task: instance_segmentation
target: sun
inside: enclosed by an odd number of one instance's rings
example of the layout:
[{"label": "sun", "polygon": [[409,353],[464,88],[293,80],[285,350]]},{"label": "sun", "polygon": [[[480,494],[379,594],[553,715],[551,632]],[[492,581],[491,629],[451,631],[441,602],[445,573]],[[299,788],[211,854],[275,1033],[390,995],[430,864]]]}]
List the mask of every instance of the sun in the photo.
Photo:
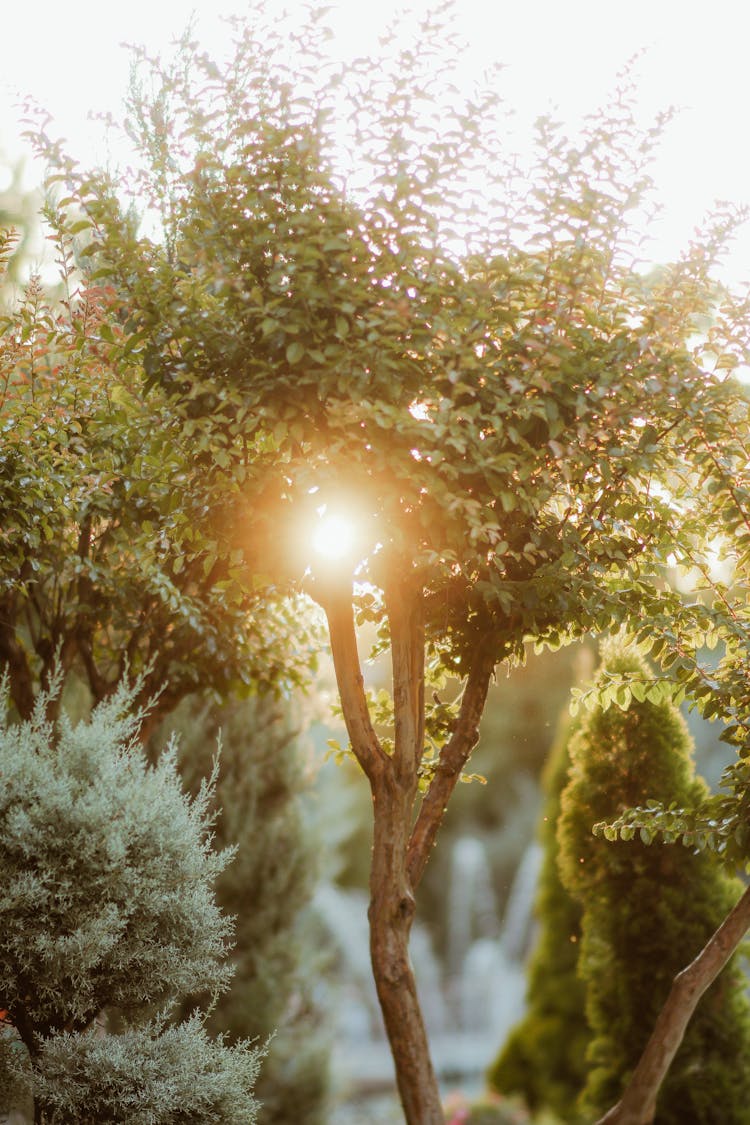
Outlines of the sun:
[{"label": "sun", "polygon": [[320,516],[314,528],[312,536],[312,548],[318,556],[331,562],[342,561],[352,556],[356,548],[358,536],[355,522],[348,516],[340,512],[324,511]]}]

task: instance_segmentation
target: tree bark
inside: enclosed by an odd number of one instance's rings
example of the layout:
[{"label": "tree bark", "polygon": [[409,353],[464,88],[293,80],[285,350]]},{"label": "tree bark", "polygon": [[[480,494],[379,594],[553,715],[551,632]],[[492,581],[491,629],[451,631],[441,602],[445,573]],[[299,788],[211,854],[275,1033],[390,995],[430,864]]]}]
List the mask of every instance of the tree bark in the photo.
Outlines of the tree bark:
[{"label": "tree bark", "polygon": [[415,909],[415,899],[406,871],[406,848],[413,800],[391,775],[374,792],[374,833],[370,887],[370,948],[374,979],[395,1067],[397,1084],[406,1122],[410,1125],[443,1125],[444,1118],[437,1080],[431,1060],[429,1044],[420,1006],[408,946]]},{"label": "tree bark", "polygon": [[676,976],[666,1001],[658,1017],[652,1033],[620,1101],[599,1120],[595,1125],[652,1125],[659,1090],[683,1038],[687,1026],[700,999],[726,965],[750,926],[750,888],[748,888],[693,962]]},{"label": "tree bark", "polygon": [[451,736],[440,752],[437,769],[421,805],[408,845],[408,870],[412,885],[417,889],[433,847],[451,795],[479,737],[479,727],[494,667],[491,638],[487,637],[479,645],[467,678],[456,724]]},{"label": "tree bark", "polygon": [[8,674],[10,695],[21,720],[29,720],[33,712],[35,700],[34,679],[27,653],[17,639],[18,595],[9,593],[0,602],[0,667],[5,666]]},{"label": "tree bark", "polygon": [[418,788],[418,773],[424,747],[424,639],[421,589],[410,585],[407,577],[390,585],[386,594],[392,645],[394,717],[394,754],[385,753],[371,722],[357,648],[350,588],[334,591],[320,587],[315,591],[327,615],[337,684],[347,730],[355,756],[369,781],[373,798],[373,842],[369,904],[370,949],[374,980],[394,1063],[396,1081],[407,1125],[444,1125],[444,1116],[409,954],[409,938],[415,911],[414,889],[407,870],[408,846]]}]

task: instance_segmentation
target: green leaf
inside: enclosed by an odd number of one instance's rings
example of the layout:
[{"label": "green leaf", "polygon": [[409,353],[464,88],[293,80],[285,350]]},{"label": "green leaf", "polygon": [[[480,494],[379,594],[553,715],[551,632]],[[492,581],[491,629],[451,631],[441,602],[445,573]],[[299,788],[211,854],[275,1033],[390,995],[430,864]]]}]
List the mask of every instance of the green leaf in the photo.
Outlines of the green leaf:
[{"label": "green leaf", "polygon": [[632,696],[639,702],[644,702],[647,695],[647,690],[646,686],[643,682],[636,680],[632,680],[629,685]]}]

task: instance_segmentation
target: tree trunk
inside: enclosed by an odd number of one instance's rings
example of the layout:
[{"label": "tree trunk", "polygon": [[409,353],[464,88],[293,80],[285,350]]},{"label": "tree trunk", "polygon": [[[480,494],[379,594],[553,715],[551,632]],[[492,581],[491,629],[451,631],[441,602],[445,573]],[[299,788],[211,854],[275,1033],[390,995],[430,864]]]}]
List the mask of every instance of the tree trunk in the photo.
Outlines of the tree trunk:
[{"label": "tree trunk", "polygon": [[374,979],[395,1066],[397,1084],[407,1125],[444,1125],[444,1116],[408,951],[409,938],[415,910],[415,895],[445,812],[447,802],[478,738],[479,724],[494,665],[491,636],[480,640],[468,675],[455,726],[441,753],[429,786],[419,804],[419,782],[425,739],[425,646],[422,587],[405,559],[392,564],[384,592],[390,634],[393,681],[394,739],[392,754],[385,751],[372,725],[359,661],[350,582],[316,580],[311,591],[326,611],[339,696],[352,750],[369,781],[373,798],[374,835],[370,884],[370,948]]},{"label": "tree trunk", "polygon": [[407,577],[391,584],[386,592],[391,638],[394,710],[394,745],[392,754],[386,753],[372,727],[358,654],[350,589],[319,584],[315,594],[327,613],[337,685],[352,749],[369,782],[373,798],[373,848],[370,881],[370,950],[374,979],[394,1063],[396,1079],[407,1125],[443,1125],[444,1119],[438,1085],[432,1063],[409,954],[409,938],[415,910],[414,883],[408,872],[409,838],[413,821],[424,738],[424,642],[421,589],[409,584],[407,567],[403,568]]},{"label": "tree trunk", "polygon": [[394,1062],[398,1089],[407,1125],[443,1125],[444,1118],[436,1075],[432,1065],[428,1041],[417,993],[415,979],[409,955],[408,943],[415,910],[415,900],[406,872],[406,849],[410,821],[411,799],[390,775],[374,794],[374,837],[370,886],[370,948],[374,979]]},{"label": "tree trunk", "polygon": [[649,1125],[653,1122],[659,1090],[682,1040],[689,1021],[700,999],[728,962],[750,926],[750,888],[748,888],[693,962],[676,976],[666,1001],[657,1019],[654,1029],[621,1100],[595,1125]]}]

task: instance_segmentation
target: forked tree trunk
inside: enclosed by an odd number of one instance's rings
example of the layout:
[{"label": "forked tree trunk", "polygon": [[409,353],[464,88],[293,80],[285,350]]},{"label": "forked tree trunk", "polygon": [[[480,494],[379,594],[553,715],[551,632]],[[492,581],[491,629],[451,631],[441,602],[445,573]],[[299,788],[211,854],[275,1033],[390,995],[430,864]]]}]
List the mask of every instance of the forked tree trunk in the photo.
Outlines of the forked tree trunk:
[{"label": "forked tree trunk", "polygon": [[654,1119],[658,1094],[690,1020],[700,999],[726,965],[750,926],[750,888],[748,888],[693,962],[675,977],[669,994],[642,1055],[619,1103],[601,1118],[595,1125],[651,1125]]},{"label": "forked tree trunk", "polygon": [[409,940],[415,909],[415,895],[452,792],[478,738],[479,723],[493,669],[490,644],[480,644],[468,675],[454,731],[442,749],[426,795],[419,799],[419,772],[424,750],[425,703],[424,698],[425,652],[421,588],[410,583],[408,564],[403,565],[401,577],[386,589],[393,672],[394,727],[393,753],[385,752],[371,723],[357,649],[350,587],[319,586],[312,592],[327,613],[338,690],[352,749],[370,784],[373,800],[373,840],[369,912],[371,960],[376,988],[393,1057],[397,1084],[407,1125],[444,1125],[444,1116],[409,954]]},{"label": "forked tree trunk", "polygon": [[415,910],[414,896],[406,874],[405,860],[411,801],[407,809],[397,786],[387,784],[374,794],[374,837],[371,869],[369,918],[371,959],[375,984],[394,1061],[398,1089],[407,1125],[443,1125],[444,1119],[437,1080],[432,1064],[428,1040],[417,993],[415,979],[409,955],[409,938]]}]

